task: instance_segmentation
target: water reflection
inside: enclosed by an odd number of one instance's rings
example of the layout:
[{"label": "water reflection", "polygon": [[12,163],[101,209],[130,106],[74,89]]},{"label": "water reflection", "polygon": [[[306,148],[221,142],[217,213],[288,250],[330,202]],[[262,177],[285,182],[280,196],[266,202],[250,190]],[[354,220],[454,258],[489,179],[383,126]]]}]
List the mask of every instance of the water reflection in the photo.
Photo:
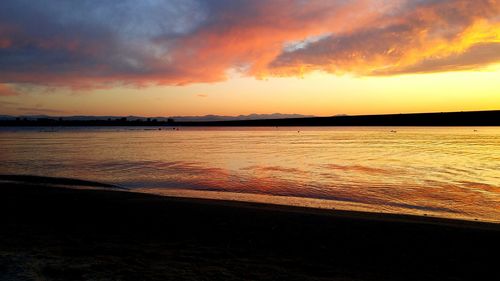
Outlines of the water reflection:
[{"label": "water reflection", "polygon": [[[481,128],[479,133],[470,128],[361,128],[211,128],[207,130],[196,128],[183,129],[179,131],[161,130],[147,131],[131,128],[63,128],[56,132],[42,132],[21,128],[0,130],[1,173],[72,177],[116,184],[142,191],[174,195],[231,198],[241,200],[271,201],[275,203],[311,205],[332,208],[362,209],[370,211],[393,212],[500,221],[500,128]],[[388,130],[397,130],[397,134],[391,134]]]}]

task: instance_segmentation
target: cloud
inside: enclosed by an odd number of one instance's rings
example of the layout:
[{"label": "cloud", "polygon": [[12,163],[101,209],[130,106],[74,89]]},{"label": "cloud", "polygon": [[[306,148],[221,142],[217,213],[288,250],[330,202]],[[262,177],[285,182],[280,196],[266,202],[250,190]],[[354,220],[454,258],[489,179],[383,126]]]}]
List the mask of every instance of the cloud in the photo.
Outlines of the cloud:
[{"label": "cloud", "polygon": [[[0,83],[70,87],[74,89],[103,88],[119,85],[145,86],[154,84],[175,85],[203,82],[213,82],[227,79],[227,72],[234,71],[253,77],[302,75],[306,71],[321,70],[333,73],[351,72],[361,75],[390,75],[411,72],[428,72],[424,68],[445,71],[482,66],[499,61],[496,56],[484,54],[500,41],[499,4],[497,0],[467,1],[463,0],[331,1],[279,0],[274,1],[214,0],[154,0],[146,1],[120,0],[100,1],[96,0],[76,1],[46,0],[4,0],[0,4]],[[480,58],[474,59],[474,53],[481,53]]]},{"label": "cloud", "polygon": [[36,107],[19,107],[15,109],[19,110],[17,111],[27,112],[27,114],[64,114],[69,112],[62,110],[60,110],[52,109]]},{"label": "cloud", "polygon": [[274,75],[300,75],[311,70],[320,70],[332,73],[342,73],[349,72],[361,75],[389,75],[393,74],[450,71],[475,68],[500,61],[496,51],[500,42],[500,4],[496,0],[462,1],[442,0],[444,1],[418,1],[408,2],[397,13],[382,16],[370,25],[351,32],[330,35],[314,42],[307,43],[300,48],[282,53],[269,64]]},{"label": "cloud", "polygon": [[20,103],[15,102],[5,101],[1,101],[0,99],[0,105],[7,107],[18,105]]},{"label": "cloud", "polygon": [[20,94],[17,90],[13,89],[12,87],[7,84],[0,84],[0,96],[16,96]]},{"label": "cloud", "polygon": [[462,70],[477,69],[489,64],[500,62],[500,42],[491,42],[489,43],[480,43],[472,46],[461,53],[454,53],[444,57],[430,57],[422,60],[412,65],[405,67],[397,67],[393,69],[387,69],[374,72],[375,75],[389,75],[411,73],[425,73]]}]

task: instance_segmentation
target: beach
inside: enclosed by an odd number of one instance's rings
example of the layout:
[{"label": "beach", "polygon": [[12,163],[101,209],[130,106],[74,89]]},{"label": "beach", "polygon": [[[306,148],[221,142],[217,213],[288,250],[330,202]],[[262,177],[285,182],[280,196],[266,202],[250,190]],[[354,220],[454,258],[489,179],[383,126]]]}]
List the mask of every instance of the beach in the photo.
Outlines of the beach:
[{"label": "beach", "polygon": [[68,1],[52,0],[0,0],[0,281],[282,281],[500,281],[500,54],[500,0],[309,1],[299,0],[148,0]]},{"label": "beach", "polygon": [[281,206],[266,204],[168,197],[124,191],[111,186],[75,181],[16,177],[1,177],[0,199],[2,227],[0,233],[0,280],[494,280],[500,277],[496,259],[490,255],[499,251],[500,224],[402,215],[395,215]]}]

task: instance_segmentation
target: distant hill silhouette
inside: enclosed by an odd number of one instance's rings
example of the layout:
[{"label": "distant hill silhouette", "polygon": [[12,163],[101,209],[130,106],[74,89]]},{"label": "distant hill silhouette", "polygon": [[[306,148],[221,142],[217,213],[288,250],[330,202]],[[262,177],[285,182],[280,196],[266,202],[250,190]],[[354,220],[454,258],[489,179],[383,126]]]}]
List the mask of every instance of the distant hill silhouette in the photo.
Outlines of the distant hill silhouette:
[{"label": "distant hill silhouette", "polygon": [[312,115],[290,114],[272,113],[274,114],[257,114],[253,113],[255,114],[232,116],[209,115],[201,116],[174,116],[170,117],[177,121],[202,121],[200,122],[207,121],[224,121],[245,120],[251,120],[274,119],[300,118],[315,117]]},{"label": "distant hill silhouette", "polygon": [[9,115],[0,115],[0,121],[5,120],[16,120],[17,118],[21,119],[34,120],[46,118],[51,119],[56,119],[63,118],[64,120],[77,121],[115,120],[120,119],[124,117],[131,121],[144,121],[156,119],[158,121],[168,121],[168,119],[174,119],[177,121],[218,121],[241,120],[273,119],[295,118],[314,117],[314,115],[288,114],[277,113],[269,114],[257,114],[253,113],[248,115],[229,116],[217,115],[191,116],[154,117],[132,116],[90,116],[86,115],[64,116],[32,115],[11,116]]},{"label": "distant hill silhouette", "polygon": [[158,119],[154,118],[140,119],[135,119],[128,117],[110,117],[91,120],[79,119],[71,119],[64,117],[40,117],[36,119],[31,119],[18,117],[14,119],[0,120],[0,126],[177,126],[292,126],[500,126],[500,110],[493,111],[444,112],[440,113],[385,114],[383,115],[365,115],[347,116],[343,115],[328,117],[311,117],[268,119],[229,120],[207,121],[192,121],[178,120],[174,118],[168,118]]}]

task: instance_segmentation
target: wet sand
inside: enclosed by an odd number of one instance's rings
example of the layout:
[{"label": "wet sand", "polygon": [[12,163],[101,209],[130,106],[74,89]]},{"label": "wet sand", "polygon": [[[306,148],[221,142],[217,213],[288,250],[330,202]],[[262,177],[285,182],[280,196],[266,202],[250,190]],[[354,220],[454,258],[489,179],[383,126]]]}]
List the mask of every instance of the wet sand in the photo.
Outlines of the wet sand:
[{"label": "wet sand", "polygon": [[[133,193],[98,184],[64,179],[50,180],[40,178],[0,177],[0,213],[2,225],[0,232],[0,280],[500,280],[497,254],[500,249],[500,225],[487,223],[420,217],[323,210],[249,203],[196,199],[186,199]],[[101,189],[70,189],[62,186],[88,186]]]}]

